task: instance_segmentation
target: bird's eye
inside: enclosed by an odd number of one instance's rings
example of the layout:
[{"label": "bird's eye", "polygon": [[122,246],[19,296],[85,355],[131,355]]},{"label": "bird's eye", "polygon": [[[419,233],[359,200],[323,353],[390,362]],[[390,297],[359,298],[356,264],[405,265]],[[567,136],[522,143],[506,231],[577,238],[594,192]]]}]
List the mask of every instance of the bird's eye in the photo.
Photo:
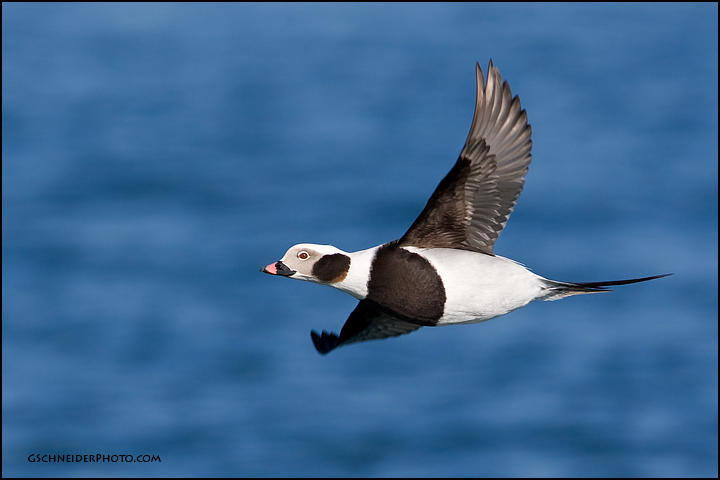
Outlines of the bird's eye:
[{"label": "bird's eye", "polygon": [[305,251],[300,251],[297,255],[297,256],[300,260],[304,260],[308,259],[310,255]]}]

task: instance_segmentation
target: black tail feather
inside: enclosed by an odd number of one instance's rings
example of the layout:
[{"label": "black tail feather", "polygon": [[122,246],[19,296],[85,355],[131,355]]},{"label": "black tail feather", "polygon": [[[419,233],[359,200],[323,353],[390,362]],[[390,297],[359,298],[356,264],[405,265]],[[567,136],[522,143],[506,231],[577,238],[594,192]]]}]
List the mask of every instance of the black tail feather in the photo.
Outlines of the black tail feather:
[{"label": "black tail feather", "polygon": [[668,276],[673,274],[672,273],[668,274],[664,274],[655,276],[634,279],[601,282],[571,283],[574,285],[590,289],[597,289],[600,291],[606,291],[611,289],[605,288],[605,287],[643,282]]},{"label": "black tail feather", "polygon": [[545,300],[555,300],[574,295],[583,294],[605,292],[611,291],[610,286],[623,285],[642,282],[660,278],[668,276],[673,274],[663,274],[661,275],[634,279],[600,282],[587,282],[583,283],[565,282],[546,280],[546,295],[541,298]]}]

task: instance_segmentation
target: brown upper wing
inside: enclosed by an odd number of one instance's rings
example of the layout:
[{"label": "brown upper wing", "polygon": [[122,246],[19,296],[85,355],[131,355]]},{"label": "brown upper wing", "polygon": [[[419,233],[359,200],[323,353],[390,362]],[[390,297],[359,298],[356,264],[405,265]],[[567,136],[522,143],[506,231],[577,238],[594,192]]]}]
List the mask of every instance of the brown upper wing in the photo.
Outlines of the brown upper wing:
[{"label": "brown upper wing", "polygon": [[442,247],[468,250],[493,255],[494,244],[508,220],[520,195],[531,158],[531,128],[517,96],[513,97],[508,83],[503,81],[497,69],[490,60],[487,84],[480,66],[476,63],[477,81],[477,96],[475,114],[468,138],[457,162],[435,190],[424,209],[406,233],[399,241],[399,245],[432,248]]}]

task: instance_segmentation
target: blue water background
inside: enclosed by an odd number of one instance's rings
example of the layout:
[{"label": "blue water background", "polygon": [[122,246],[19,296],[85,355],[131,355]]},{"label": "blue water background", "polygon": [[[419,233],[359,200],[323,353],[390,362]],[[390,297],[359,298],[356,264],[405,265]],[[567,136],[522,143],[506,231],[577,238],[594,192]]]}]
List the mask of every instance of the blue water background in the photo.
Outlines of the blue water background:
[{"label": "blue water background", "polygon": [[[2,11],[2,476],[277,476],[718,476],[718,4],[534,5],[478,4],[367,5],[3,4]],[[425,329],[401,338],[355,345],[320,357],[311,345],[310,329],[339,330],[357,301],[332,289],[260,274],[259,268],[278,259],[295,242],[328,243],[353,252],[402,236],[459,153],[470,125],[475,99],[474,62],[486,67],[490,57],[521,99],[533,128],[533,160],[522,197],[495,250],[552,279],[598,281],[674,272],[673,277],[615,289],[614,293],[535,303],[507,316],[477,325]],[[156,463],[30,463],[30,454],[160,455]]]}]

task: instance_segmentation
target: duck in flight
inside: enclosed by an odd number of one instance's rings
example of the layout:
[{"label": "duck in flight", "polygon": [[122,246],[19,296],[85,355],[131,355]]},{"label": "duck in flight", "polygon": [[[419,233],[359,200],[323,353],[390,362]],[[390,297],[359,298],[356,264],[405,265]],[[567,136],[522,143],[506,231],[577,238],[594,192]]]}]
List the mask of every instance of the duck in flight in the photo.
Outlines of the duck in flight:
[{"label": "duck in flight", "polygon": [[574,295],[609,291],[607,287],[647,281],[668,275],[603,282],[575,283],[550,280],[531,272],[521,264],[494,254],[494,245],[507,222],[521,193],[531,159],[531,128],[517,96],[513,97],[509,86],[490,60],[486,83],[481,67],[476,63],[477,85],[476,107],[470,133],[455,165],[439,184],[416,220],[401,238],[366,250],[350,253],[329,245],[299,244],[290,248],[281,260],[263,267],[261,272],[331,286],[358,298],[359,303],[345,323],[340,334],[311,331],[311,338],[318,353],[326,354],[337,347],[363,341],[393,337],[412,332],[424,326],[438,326],[481,322],[512,312],[535,300],[554,300]]}]

